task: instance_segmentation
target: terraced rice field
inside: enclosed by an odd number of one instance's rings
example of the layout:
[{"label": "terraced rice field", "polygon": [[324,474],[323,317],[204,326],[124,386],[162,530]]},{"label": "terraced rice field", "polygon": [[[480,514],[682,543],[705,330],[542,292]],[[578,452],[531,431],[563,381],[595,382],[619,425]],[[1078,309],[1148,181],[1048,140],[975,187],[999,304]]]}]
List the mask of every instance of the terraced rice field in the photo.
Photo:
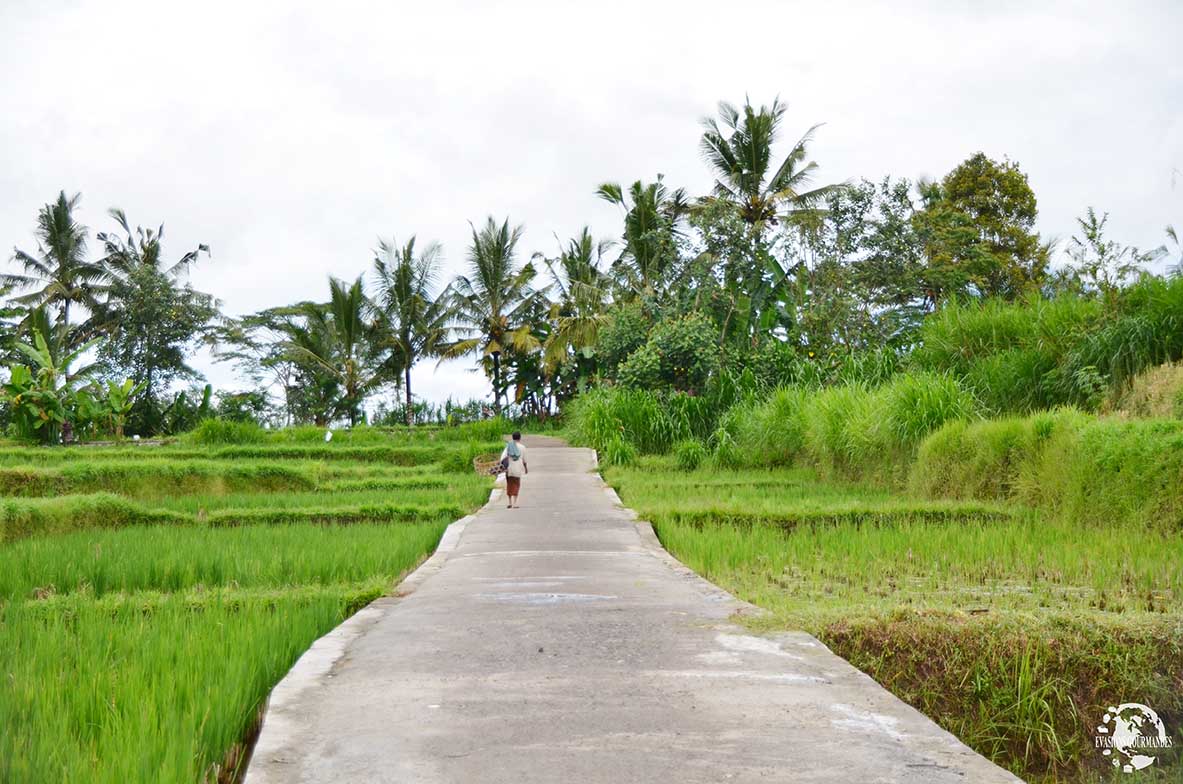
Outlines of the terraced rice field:
[{"label": "terraced rice field", "polygon": [[[879,489],[821,481],[810,469],[678,471],[672,458],[643,458],[634,468],[606,468],[606,477],[626,503],[652,522],[666,549],[708,579],[769,612],[748,622],[759,630],[804,629],[982,753],[1032,782],[1094,782],[1112,774],[1107,761],[1093,746],[1092,731],[1108,705],[1131,701],[1153,706],[1169,726],[1180,726],[1183,706],[1183,532],[1160,533],[1114,525],[1104,529],[1051,519],[1024,507],[976,502],[923,501]],[[1141,781],[1178,781],[1183,771],[1178,754],[1163,757]]]},{"label": "terraced rice field", "polygon": [[500,448],[487,432],[442,434],[354,433],[333,443],[306,442],[212,447],[194,446],[0,448],[0,781],[170,782],[233,781],[267,693],[310,644],[363,605],[386,592],[434,549],[446,525],[486,501],[492,481],[471,471],[472,454]]}]

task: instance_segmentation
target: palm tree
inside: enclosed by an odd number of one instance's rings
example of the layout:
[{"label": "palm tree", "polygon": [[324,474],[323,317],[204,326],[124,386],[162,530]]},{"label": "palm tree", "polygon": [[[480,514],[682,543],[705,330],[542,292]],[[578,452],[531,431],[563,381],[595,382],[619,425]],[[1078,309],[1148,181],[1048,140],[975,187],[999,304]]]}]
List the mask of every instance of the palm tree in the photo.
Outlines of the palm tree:
[{"label": "palm tree", "polygon": [[567,357],[569,351],[574,351],[577,361],[596,345],[600,328],[607,320],[608,280],[601,267],[601,260],[610,243],[606,241],[595,242],[586,225],[578,237],[571,238],[555,259],[542,258],[551,275],[559,296],[550,309],[555,326],[544,345],[545,368],[552,373]]},{"label": "palm tree", "polygon": [[374,281],[377,288],[375,303],[385,337],[384,342],[394,350],[394,358],[403,369],[406,406],[405,414],[407,426],[413,425],[411,370],[418,359],[437,354],[447,335],[447,324],[449,317],[447,292],[434,295],[441,265],[441,249],[438,243],[431,243],[417,255],[415,249],[416,239],[413,235],[405,245],[380,240],[374,263]]},{"label": "palm tree", "polygon": [[67,198],[63,190],[55,202],[44,205],[39,213],[37,232],[38,249],[36,255],[15,248],[13,258],[23,269],[23,274],[0,274],[0,285],[32,291],[15,299],[20,303],[34,307],[46,306],[57,307],[57,322],[69,325],[71,304],[77,304],[92,311],[96,310],[107,279],[106,269],[102,263],[87,261],[87,228],[76,221],[74,214],[82,194]]},{"label": "palm tree", "polygon": [[287,329],[288,337],[285,347],[296,361],[304,363],[339,385],[344,392],[332,413],[348,415],[351,427],[358,423],[361,413],[361,405],[367,395],[388,380],[388,367],[376,360],[374,325],[365,319],[369,306],[360,277],[351,284],[330,277],[330,300],[327,304],[301,303],[298,312],[304,319],[304,324],[290,323]]},{"label": "palm tree", "polygon": [[628,287],[637,293],[650,294],[656,292],[664,280],[665,274],[676,257],[676,241],[679,237],[678,222],[689,212],[689,204],[684,189],[667,190],[660,173],[655,182],[646,184],[638,180],[630,186],[627,199],[621,184],[606,183],[597,188],[596,195],[609,202],[619,205],[625,212],[624,223],[623,252],[614,265],[622,273]]},{"label": "palm tree", "polygon": [[462,336],[443,350],[443,357],[454,357],[476,352],[492,363],[494,409],[499,414],[501,410],[501,357],[506,350],[525,352],[537,349],[540,343],[532,333],[530,324],[522,322],[537,294],[530,285],[535,275],[533,264],[528,263],[519,268],[516,262],[516,246],[521,237],[522,226],[511,228],[507,219],[499,226],[491,216],[479,231],[473,226],[467,275],[459,275],[452,284],[452,326]]},{"label": "palm tree", "polygon": [[162,244],[164,229],[163,223],[155,230],[138,227],[133,231],[124,212],[118,208],[112,208],[109,213],[123,231],[123,236],[99,231],[95,238],[103,242],[106,255],[102,262],[109,275],[116,278],[125,279],[136,269],[147,267],[173,280],[179,279],[198,258],[201,253],[210,254],[208,245],[200,244],[167,267],[162,267]]},{"label": "palm tree", "polygon": [[818,166],[814,161],[806,161],[808,144],[819,125],[814,125],[797,141],[777,167],[773,169],[773,153],[786,107],[775,98],[771,107],[761,106],[757,111],[746,99],[742,113],[730,103],[720,102],[718,119],[708,118],[703,121],[705,130],[701,139],[702,155],[717,175],[712,198],[734,204],[745,222],[762,230],[764,224],[776,225],[780,218],[793,219],[816,211],[827,196],[843,185],[834,184],[813,188],[808,187]]}]

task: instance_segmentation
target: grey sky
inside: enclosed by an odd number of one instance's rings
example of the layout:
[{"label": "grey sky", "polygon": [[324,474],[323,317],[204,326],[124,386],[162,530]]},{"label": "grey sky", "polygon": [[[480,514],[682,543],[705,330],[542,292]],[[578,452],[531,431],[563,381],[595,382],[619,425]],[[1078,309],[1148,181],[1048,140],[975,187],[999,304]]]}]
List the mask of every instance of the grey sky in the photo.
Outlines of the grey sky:
[{"label": "grey sky", "polygon": [[[824,121],[811,152],[827,181],[861,177],[941,175],[976,150],[1019,161],[1039,198],[1041,233],[1068,238],[1086,205],[1108,212],[1114,238],[1143,247],[1159,246],[1167,222],[1183,227],[1183,179],[1172,189],[1171,170],[1183,167],[1183,5],[1174,2],[1082,3],[559,3],[160,2],[0,0],[0,107],[0,248],[31,247],[36,210],[60,189],[83,192],[83,221],[96,231],[111,227],[106,208],[122,206],[134,223],[166,223],[166,249],[172,256],[205,241],[214,251],[192,276],[196,286],[217,295],[233,315],[325,294],[328,274],[349,279],[367,270],[378,235],[440,240],[452,271],[463,265],[471,221],[493,214],[526,224],[523,257],[589,225],[600,238],[619,234],[619,214],[591,194],[599,182],[665,176],[669,183],[704,193],[711,179],[698,154],[699,121],[720,99],[788,102],[787,136]],[[416,369],[417,392],[436,400],[487,394],[484,379],[458,365]],[[234,386],[230,371],[199,361],[217,386]]]}]

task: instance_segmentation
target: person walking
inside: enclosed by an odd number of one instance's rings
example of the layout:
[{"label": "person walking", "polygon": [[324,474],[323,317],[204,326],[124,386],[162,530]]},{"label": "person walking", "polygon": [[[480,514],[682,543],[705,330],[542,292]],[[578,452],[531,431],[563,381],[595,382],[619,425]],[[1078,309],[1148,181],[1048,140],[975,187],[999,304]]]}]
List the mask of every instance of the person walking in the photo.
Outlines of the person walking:
[{"label": "person walking", "polygon": [[514,508],[519,494],[522,476],[528,473],[528,468],[526,460],[526,448],[521,442],[521,433],[516,431],[512,435],[512,439],[501,454],[501,461],[506,473],[506,493],[508,500],[507,508]]}]

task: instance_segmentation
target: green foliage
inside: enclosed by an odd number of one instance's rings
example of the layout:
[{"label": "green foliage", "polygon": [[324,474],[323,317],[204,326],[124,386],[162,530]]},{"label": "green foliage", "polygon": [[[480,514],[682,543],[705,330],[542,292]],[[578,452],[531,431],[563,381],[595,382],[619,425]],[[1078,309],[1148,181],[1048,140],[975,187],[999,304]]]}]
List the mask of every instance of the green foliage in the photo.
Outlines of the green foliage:
[{"label": "green foliage", "polygon": [[673,450],[678,467],[684,471],[693,471],[705,462],[709,456],[709,452],[703,443],[696,439],[684,439],[675,444]]},{"label": "green foliage", "polygon": [[658,388],[662,382],[662,358],[657,348],[650,343],[646,343],[634,351],[619,365],[616,374],[618,382],[623,386],[639,390],[652,390]]},{"label": "green foliage", "polygon": [[653,329],[647,342],[631,354],[619,367],[618,377],[621,384],[638,389],[669,389],[693,393],[702,392],[713,373],[718,370],[719,354],[710,348],[717,340],[717,332],[709,319],[698,313],[691,313],[680,317],[661,321]]},{"label": "green foliage", "polygon": [[635,351],[645,344],[651,324],[640,302],[634,301],[613,306],[608,315],[606,322],[597,335],[596,352],[600,370],[611,378],[618,377],[618,366]]},{"label": "green foliage", "polygon": [[1002,297],[1011,299],[1038,288],[1045,276],[1049,253],[1034,230],[1037,213],[1036,198],[1019,166],[1007,160],[1000,164],[979,152],[955,168],[940,183],[921,187],[927,205],[915,218],[917,231],[924,244],[926,261],[923,277],[929,300],[934,303],[960,296]]},{"label": "green foliage", "polygon": [[195,444],[208,446],[219,445],[259,444],[264,442],[267,437],[266,431],[254,421],[233,421],[218,419],[205,419],[187,436],[187,440]]}]

